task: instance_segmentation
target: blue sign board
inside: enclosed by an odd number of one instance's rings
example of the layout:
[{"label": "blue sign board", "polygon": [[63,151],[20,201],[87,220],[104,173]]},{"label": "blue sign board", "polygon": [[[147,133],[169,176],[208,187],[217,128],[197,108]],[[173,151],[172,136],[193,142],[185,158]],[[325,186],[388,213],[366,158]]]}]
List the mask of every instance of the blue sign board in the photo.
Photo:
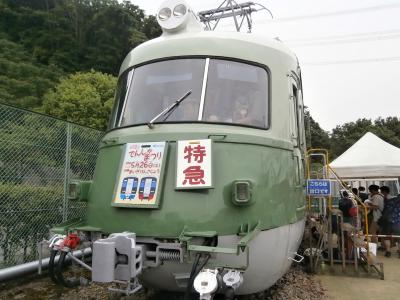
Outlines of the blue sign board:
[{"label": "blue sign board", "polygon": [[307,195],[310,196],[320,197],[329,196],[331,195],[331,185],[330,180],[314,179],[311,179],[307,180]]}]

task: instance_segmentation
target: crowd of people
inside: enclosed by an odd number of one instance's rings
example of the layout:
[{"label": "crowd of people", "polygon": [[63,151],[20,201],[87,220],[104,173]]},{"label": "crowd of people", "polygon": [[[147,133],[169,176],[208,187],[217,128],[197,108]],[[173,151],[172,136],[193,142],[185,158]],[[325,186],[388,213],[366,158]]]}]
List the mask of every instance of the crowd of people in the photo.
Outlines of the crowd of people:
[{"label": "crowd of people", "polygon": [[351,197],[347,191],[342,191],[342,197],[339,202],[339,208],[343,214],[343,221],[346,223],[351,223],[352,219],[357,215],[357,201],[352,197],[353,195],[363,202],[368,209],[368,218],[369,234],[372,235],[371,241],[378,244],[379,240],[377,235],[385,235],[381,239],[382,248],[385,252],[385,257],[390,257],[393,243],[397,241],[398,253],[400,259],[400,238],[396,238],[396,236],[400,236],[400,194],[392,197],[389,186],[380,186],[372,184],[368,188],[369,194],[365,193],[365,187],[353,188]]}]

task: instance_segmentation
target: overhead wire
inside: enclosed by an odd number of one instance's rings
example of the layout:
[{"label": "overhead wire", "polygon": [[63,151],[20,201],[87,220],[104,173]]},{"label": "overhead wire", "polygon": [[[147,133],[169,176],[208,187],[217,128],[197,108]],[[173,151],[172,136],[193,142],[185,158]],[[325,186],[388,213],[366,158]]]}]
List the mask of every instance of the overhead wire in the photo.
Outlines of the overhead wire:
[{"label": "overhead wire", "polygon": [[340,10],[329,12],[313,14],[300,15],[288,17],[276,18],[269,20],[261,21],[260,23],[283,22],[289,22],[293,21],[302,20],[312,19],[324,17],[331,17],[335,16],[352,14],[357,13],[362,13],[366,12],[396,8],[400,7],[400,3],[393,3],[389,4],[385,4],[373,6],[344,10]]},{"label": "overhead wire", "polygon": [[359,59],[343,60],[328,61],[312,62],[306,62],[300,64],[303,66],[315,66],[334,65],[355,64],[360,63],[381,62],[400,62],[400,56],[398,57],[384,57]]},{"label": "overhead wire", "polygon": [[376,31],[366,32],[354,33],[339,35],[334,35],[320,36],[304,38],[296,38],[288,37],[288,39],[292,42],[301,42],[317,40],[334,39],[346,38],[350,38],[362,36],[379,35],[393,34],[400,33],[400,29],[393,29],[389,30]]},{"label": "overhead wire", "polygon": [[344,35],[329,36],[323,37],[318,37],[305,39],[301,39],[291,40],[292,39],[282,40],[288,45],[297,47],[302,46],[312,46],[316,45],[318,46],[322,45],[341,44],[353,43],[368,42],[372,42],[384,40],[389,40],[396,39],[400,38],[400,30],[392,30],[390,31],[384,31],[378,32],[364,33]]},{"label": "overhead wire", "polygon": [[[321,37],[301,39],[291,40],[289,39],[282,41],[292,46],[300,46],[334,44],[353,43],[373,41],[395,39],[400,38],[400,30],[388,30],[386,31],[379,31],[367,33],[360,33],[352,34]],[[394,8],[400,8],[400,3],[393,3],[389,4],[386,4],[346,10],[342,10],[331,12],[303,15],[274,19],[270,21],[261,21],[260,23],[272,22],[291,21],[324,17],[328,17],[342,15],[367,12],[372,11]],[[302,63],[302,65],[311,66],[336,65],[341,64],[350,64],[376,62],[400,62],[400,57],[382,57],[380,58],[368,58],[362,59],[340,60],[331,61],[309,62]]]}]

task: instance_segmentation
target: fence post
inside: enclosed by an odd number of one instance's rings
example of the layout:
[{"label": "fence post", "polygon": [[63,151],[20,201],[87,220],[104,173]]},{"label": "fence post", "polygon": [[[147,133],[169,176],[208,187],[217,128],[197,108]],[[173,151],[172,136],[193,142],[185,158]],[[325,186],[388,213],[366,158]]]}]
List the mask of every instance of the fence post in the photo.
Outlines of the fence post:
[{"label": "fence post", "polygon": [[68,189],[70,170],[70,159],[71,149],[72,129],[72,125],[69,123],[67,123],[66,128],[66,144],[65,159],[64,190],[63,207],[62,218],[63,222],[67,221],[68,215]]}]

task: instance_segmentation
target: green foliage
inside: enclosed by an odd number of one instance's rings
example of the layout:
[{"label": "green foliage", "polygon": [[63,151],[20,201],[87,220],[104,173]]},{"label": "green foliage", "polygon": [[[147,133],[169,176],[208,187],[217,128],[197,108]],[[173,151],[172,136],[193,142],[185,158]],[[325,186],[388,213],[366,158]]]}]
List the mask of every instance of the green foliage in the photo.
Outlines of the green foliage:
[{"label": "green foliage", "polygon": [[309,111],[305,110],[305,124],[307,148],[318,148],[327,149],[330,154],[330,158],[334,159],[339,156],[349,148],[363,136],[368,132],[372,132],[385,141],[395,146],[400,148],[400,119],[397,117],[379,118],[374,121],[365,118],[356,120],[355,122],[350,122],[340,125],[333,129],[331,134],[323,130],[317,122],[312,117]]},{"label": "green foliage", "polygon": [[[18,109],[0,105],[0,254],[0,267],[30,260],[36,257],[36,243],[47,236],[49,227],[62,221],[63,213],[68,219],[84,215],[84,204],[64,202],[64,185],[68,177],[72,179],[83,179],[88,180],[92,178],[97,152],[97,148],[102,135],[101,132],[76,125],[68,124],[63,121]],[[66,175],[67,158],[69,154],[69,170]]]},{"label": "green foliage", "polygon": [[350,147],[367,132],[372,132],[387,142],[395,146],[400,147],[400,119],[396,117],[389,117],[385,119],[379,118],[373,122],[371,119],[359,119],[356,121],[343,124],[338,126],[332,130],[331,138],[332,152],[334,158],[340,155]]},{"label": "green foliage", "polygon": [[94,69],[111,74],[117,75],[122,60],[130,50],[142,42],[160,35],[161,31],[154,16],[146,17],[141,9],[127,1],[121,3],[116,0],[49,0],[45,1],[7,0],[0,4],[0,32],[5,32],[11,40],[24,46],[40,63],[56,65],[67,72],[85,71]]},{"label": "green foliage", "polygon": [[[1,200],[0,209],[2,216],[0,223],[0,247],[3,259],[0,267],[15,264],[16,252],[22,250],[22,262],[30,261],[36,257],[37,242],[42,238],[47,236],[49,227],[61,221],[62,202],[59,196],[63,194],[62,186],[48,186],[44,187],[26,184],[22,185],[4,184],[0,183],[0,190]],[[35,206],[35,212],[31,209]]]},{"label": "green foliage", "polygon": [[45,113],[70,121],[97,129],[105,130],[107,126],[107,122],[111,111],[114,99],[114,93],[117,79],[115,77],[98,72],[93,71],[86,73],[79,72],[61,80],[54,90],[49,91],[44,97],[43,110]]},{"label": "green foliage", "polygon": [[38,63],[22,46],[10,41],[6,39],[0,39],[0,100],[9,104],[26,108],[32,109],[41,105],[42,98],[45,92],[55,84],[62,73],[58,68],[53,65],[45,66]]},{"label": "green foliage", "polygon": [[[30,183],[41,184],[54,184],[63,177],[66,141],[66,134],[65,123],[60,121],[34,114],[21,112],[12,114],[7,116],[7,111],[4,106],[0,106],[0,111],[3,115],[0,131],[0,138],[1,146],[0,151],[1,157],[0,174],[0,178],[2,182],[18,184],[24,183],[29,177]],[[34,182],[31,178],[35,178]]]},{"label": "green foliage", "polygon": [[330,141],[328,132],[324,131],[320,126],[319,123],[314,120],[308,110],[305,110],[305,122],[306,140],[306,144],[308,149],[315,148],[326,149],[330,149]]},{"label": "green foliage", "polygon": [[[129,51],[141,43],[160,35],[161,30],[154,16],[146,16],[140,8],[128,1],[102,0],[0,0],[0,102],[28,109],[44,111],[58,117],[70,120],[98,128],[104,129],[104,119],[108,118],[113,93],[108,86],[115,85],[106,83],[106,77],[94,76],[94,80],[100,80],[98,84],[88,83],[84,87],[81,83],[75,91],[65,83],[53,89],[62,75],[95,70],[109,74],[117,75],[122,61]],[[53,88],[48,94],[46,105],[42,107],[44,93]],[[48,103],[54,103],[55,100],[61,100],[61,104],[50,107]],[[78,98],[83,98],[82,104],[77,102]],[[63,95],[55,95],[59,90]],[[54,100],[49,99],[50,95]]]}]

